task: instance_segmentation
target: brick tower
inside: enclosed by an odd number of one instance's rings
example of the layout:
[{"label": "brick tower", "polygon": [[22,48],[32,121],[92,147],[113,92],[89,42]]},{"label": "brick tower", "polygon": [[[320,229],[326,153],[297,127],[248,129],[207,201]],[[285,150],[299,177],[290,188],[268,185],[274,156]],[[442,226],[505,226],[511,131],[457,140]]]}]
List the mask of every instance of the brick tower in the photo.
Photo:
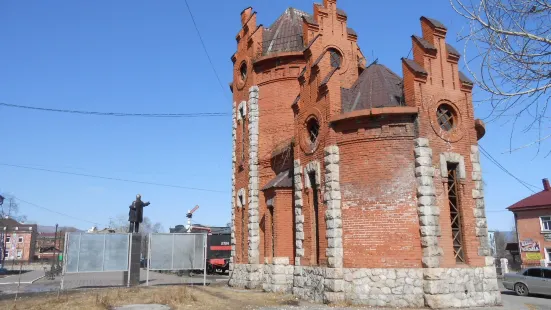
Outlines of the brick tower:
[{"label": "brick tower", "polygon": [[485,133],[483,122],[474,119],[472,100],[472,82],[458,70],[459,53],[445,41],[446,27],[436,20],[421,17],[422,36],[412,36],[413,59],[402,59],[403,78],[376,62],[367,66],[357,43],[357,33],[347,26],[347,14],[337,7],[337,0],[324,0],[322,4],[314,4],[312,15],[290,8],[268,28],[256,25],[256,16],[249,7],[242,14],[242,28],[237,36],[238,50],[234,57],[234,81],[231,86],[234,94],[232,236],[232,273],[229,285],[251,288],[262,287],[265,291],[291,292],[302,298],[322,302],[346,302],[376,306],[423,307],[459,307],[496,305],[501,302],[493,262],[489,254],[481,174],[477,142]]}]

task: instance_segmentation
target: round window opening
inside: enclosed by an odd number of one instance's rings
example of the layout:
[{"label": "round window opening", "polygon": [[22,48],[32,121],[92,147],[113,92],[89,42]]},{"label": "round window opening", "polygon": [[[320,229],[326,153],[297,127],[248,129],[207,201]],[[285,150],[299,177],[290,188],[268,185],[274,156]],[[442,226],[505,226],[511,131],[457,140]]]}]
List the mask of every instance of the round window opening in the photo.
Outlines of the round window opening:
[{"label": "round window opening", "polygon": [[330,57],[331,67],[336,68],[340,68],[342,61],[342,57],[338,51],[334,49],[330,49],[329,51],[330,53]]},{"label": "round window opening", "polygon": [[320,127],[318,120],[315,118],[310,118],[307,122],[307,135],[311,144],[315,144],[319,135],[319,131]]},{"label": "round window opening", "polygon": [[456,114],[454,110],[450,105],[446,104],[443,104],[439,105],[436,112],[437,114],[437,120],[440,127],[446,131],[451,131],[457,124],[457,118]]},{"label": "round window opening", "polygon": [[240,77],[242,81],[245,81],[247,77],[247,67],[246,63],[243,63],[240,67]]}]

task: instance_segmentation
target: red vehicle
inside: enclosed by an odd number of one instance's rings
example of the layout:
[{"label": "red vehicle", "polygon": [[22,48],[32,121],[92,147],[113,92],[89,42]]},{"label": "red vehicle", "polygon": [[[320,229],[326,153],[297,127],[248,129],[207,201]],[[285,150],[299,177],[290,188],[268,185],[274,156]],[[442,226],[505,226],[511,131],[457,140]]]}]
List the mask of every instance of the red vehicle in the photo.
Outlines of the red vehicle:
[{"label": "red vehicle", "polygon": [[231,247],[230,243],[231,233],[220,232],[222,233],[209,233],[207,240],[207,273],[212,274],[216,272],[220,273],[224,273],[229,270],[229,264],[231,253]]}]

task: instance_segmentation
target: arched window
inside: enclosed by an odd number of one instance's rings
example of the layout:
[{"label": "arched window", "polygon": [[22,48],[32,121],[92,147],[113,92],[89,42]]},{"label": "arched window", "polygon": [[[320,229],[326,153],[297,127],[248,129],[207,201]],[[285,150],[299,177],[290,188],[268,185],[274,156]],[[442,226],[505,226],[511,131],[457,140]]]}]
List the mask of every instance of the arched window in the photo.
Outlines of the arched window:
[{"label": "arched window", "polygon": [[342,63],[342,57],[340,53],[335,49],[331,48],[333,49],[329,49],[330,59],[331,67],[336,68],[340,68],[340,67]]},{"label": "arched window", "polygon": [[446,131],[451,131],[457,124],[457,118],[456,114],[454,110],[450,105],[446,104],[443,104],[439,105],[436,112],[437,114],[437,120],[440,127]]},{"label": "arched window", "polygon": [[242,81],[245,81],[247,77],[247,66],[245,62],[243,62],[240,67],[240,77]]}]

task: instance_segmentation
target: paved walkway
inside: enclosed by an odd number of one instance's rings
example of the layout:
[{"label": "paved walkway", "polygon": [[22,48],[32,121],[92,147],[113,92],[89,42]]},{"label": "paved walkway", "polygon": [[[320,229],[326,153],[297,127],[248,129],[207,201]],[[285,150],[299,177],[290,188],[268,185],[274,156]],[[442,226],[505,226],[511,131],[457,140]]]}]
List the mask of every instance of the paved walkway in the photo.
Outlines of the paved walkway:
[{"label": "paved walkway", "polygon": [[[123,272],[108,272],[104,273],[90,273],[66,274],[63,280],[63,290],[94,288],[113,287],[122,287],[126,286],[126,282],[123,278]],[[45,272],[41,271],[41,278],[33,282],[27,281],[23,281],[23,273],[21,284],[18,289],[17,277],[13,278],[11,276],[9,281],[5,278],[0,280],[6,280],[4,284],[0,283],[0,295],[20,293],[33,293],[53,291],[58,291],[61,286],[61,277],[56,277],[55,281],[43,277]],[[191,277],[185,276],[180,277],[173,274],[160,273],[150,271],[149,278],[149,286],[164,285],[176,285],[180,284],[187,285],[203,285],[203,276],[199,275]],[[215,282],[218,280],[227,281],[227,276],[207,276],[207,284]],[[142,269],[140,274],[141,286],[146,286],[146,270]],[[24,274],[27,278],[24,279],[30,279],[40,273],[32,271]]]},{"label": "paved walkway", "polygon": [[21,274],[22,275],[16,274],[7,276],[3,278],[0,278],[0,285],[11,285],[20,283],[23,284],[31,284],[45,276],[45,274],[44,270],[35,270],[31,271],[28,271]]}]

